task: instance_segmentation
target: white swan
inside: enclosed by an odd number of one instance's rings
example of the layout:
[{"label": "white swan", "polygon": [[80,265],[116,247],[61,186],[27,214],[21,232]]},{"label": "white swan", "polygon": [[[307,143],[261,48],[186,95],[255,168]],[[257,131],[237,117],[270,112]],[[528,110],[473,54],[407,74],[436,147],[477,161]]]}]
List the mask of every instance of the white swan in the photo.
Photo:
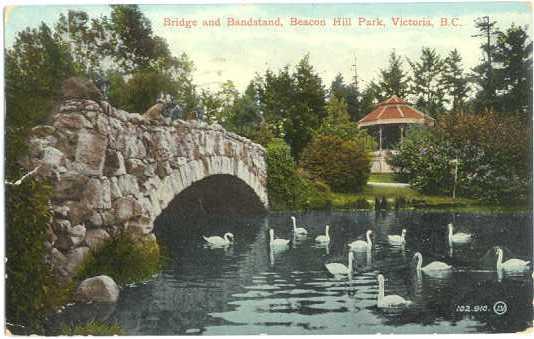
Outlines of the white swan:
[{"label": "white swan", "polygon": [[385,296],[384,276],[380,273],[377,277],[379,288],[377,300],[377,306],[380,308],[395,308],[408,306],[413,303],[398,295],[389,295]]},{"label": "white swan", "polygon": [[354,255],[351,250],[350,252],[349,250],[348,259],[348,266],[338,263],[333,263],[325,264],[326,269],[333,275],[352,275],[353,265]]},{"label": "white swan", "polygon": [[207,242],[211,245],[219,246],[223,246],[230,245],[234,240],[234,236],[232,233],[228,232],[226,233],[225,233],[223,237],[217,236],[209,236],[211,237],[202,236],[205,241]]},{"label": "white swan", "polygon": [[415,252],[414,257],[417,261],[417,266],[416,268],[417,272],[422,272],[428,275],[440,277],[441,276],[448,275],[452,270],[452,266],[442,262],[438,261],[434,261],[427,265],[422,267],[423,258],[421,252]]},{"label": "white swan", "polygon": [[293,231],[296,236],[306,236],[308,233],[306,229],[301,227],[296,227],[296,218],[293,216],[291,216],[292,223],[293,227]]},{"label": "white swan", "polygon": [[502,263],[503,257],[503,251],[500,247],[496,247],[496,252],[498,257],[497,260],[497,271],[502,271],[505,273],[522,273],[529,270],[530,266],[530,261],[526,261],[519,259],[513,258],[506,261]]},{"label": "white swan", "polygon": [[328,243],[330,242],[329,229],[329,225],[326,225],[325,228],[325,233],[324,235],[320,235],[315,238],[315,241],[321,243]]},{"label": "white swan", "polygon": [[373,231],[369,230],[366,233],[366,241],[360,240],[355,241],[351,243],[349,243],[349,247],[354,251],[366,251],[372,248],[372,244],[371,237],[372,232]]},{"label": "white swan", "polygon": [[283,247],[287,247],[290,241],[286,239],[275,239],[274,233],[274,229],[270,229],[269,231],[270,237],[270,246],[273,247],[281,248]]},{"label": "white swan", "polygon": [[453,231],[453,224],[449,222],[448,227],[448,234],[449,244],[464,244],[470,242],[472,239],[472,235],[467,233],[459,233],[461,232],[454,234]]},{"label": "white swan", "polygon": [[406,241],[405,239],[406,233],[406,229],[402,229],[401,235],[388,235],[388,241],[390,244],[395,246],[404,245]]}]

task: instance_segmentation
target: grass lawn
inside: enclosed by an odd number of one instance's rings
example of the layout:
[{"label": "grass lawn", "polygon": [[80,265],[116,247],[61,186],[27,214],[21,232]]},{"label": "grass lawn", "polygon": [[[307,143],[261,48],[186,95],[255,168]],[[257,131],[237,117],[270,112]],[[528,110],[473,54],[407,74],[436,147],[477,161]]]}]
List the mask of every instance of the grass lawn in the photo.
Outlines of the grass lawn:
[{"label": "grass lawn", "polygon": [[374,173],[372,174],[371,174],[368,181],[371,182],[372,182],[393,183],[400,182],[396,180],[393,173]]},{"label": "grass lawn", "polygon": [[394,199],[400,197],[407,199],[411,199],[424,200],[427,205],[431,208],[434,206],[437,208],[444,207],[458,207],[479,206],[481,205],[480,201],[474,199],[460,198],[453,199],[449,196],[424,195],[408,187],[380,187],[367,185],[362,193],[332,193],[333,207],[336,208],[348,208],[354,204],[357,200],[362,199],[373,201],[376,197],[380,198],[385,197],[388,199]]}]

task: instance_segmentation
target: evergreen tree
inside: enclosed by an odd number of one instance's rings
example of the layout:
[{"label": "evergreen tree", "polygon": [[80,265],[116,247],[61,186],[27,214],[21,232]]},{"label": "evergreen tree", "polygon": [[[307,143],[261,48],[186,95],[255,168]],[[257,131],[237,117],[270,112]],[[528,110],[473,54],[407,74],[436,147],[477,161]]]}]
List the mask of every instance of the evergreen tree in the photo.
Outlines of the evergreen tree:
[{"label": "evergreen tree", "polygon": [[361,118],[372,111],[376,106],[379,102],[385,99],[381,94],[381,88],[378,84],[373,81],[371,81],[363,91],[360,103]]},{"label": "evergreen tree", "polygon": [[338,99],[343,99],[347,106],[347,110],[352,120],[357,121],[361,116],[360,99],[360,95],[358,87],[358,82],[356,77],[353,78],[353,82],[349,85],[345,84],[343,77],[339,72],[333,81],[332,81],[329,92],[329,98],[335,97]]},{"label": "evergreen tree", "polygon": [[505,113],[514,113],[519,114],[525,117],[529,117],[532,110],[532,43],[529,39],[525,28],[513,25],[497,38],[494,60],[499,66],[495,72],[498,85],[497,87],[502,94],[499,98],[499,110]]},{"label": "evergreen tree", "polygon": [[295,100],[290,110],[286,126],[287,133],[286,138],[292,149],[293,153],[297,159],[302,150],[311,139],[313,130],[319,127],[326,114],[325,103],[326,93],[320,77],[315,71],[309,61],[309,55],[305,55],[297,65],[296,69],[292,76],[293,76],[295,86]]},{"label": "evergreen tree", "polygon": [[465,112],[465,103],[469,90],[468,81],[465,76],[462,64],[462,59],[457,49],[453,49],[445,59],[444,66],[443,78],[447,93],[452,106],[451,110],[454,112]]},{"label": "evergreen tree", "polygon": [[403,70],[403,65],[402,61],[400,57],[396,55],[395,51],[392,51],[389,58],[389,64],[387,68],[380,70],[380,79],[378,84],[380,89],[379,96],[379,100],[385,99],[395,95],[401,98],[404,98],[408,91],[408,81],[406,73]]},{"label": "evergreen tree", "polygon": [[427,48],[423,47],[419,61],[414,62],[409,59],[409,63],[412,69],[412,76],[411,93],[415,96],[417,105],[424,112],[434,117],[444,111],[445,93],[445,84],[442,78],[442,73],[444,69],[444,62],[434,49]]},{"label": "evergreen tree", "polygon": [[261,112],[266,121],[271,125],[275,136],[281,138],[285,138],[285,129],[284,125],[288,118],[292,109],[295,100],[296,92],[294,80],[289,71],[289,66],[285,66],[276,73],[270,70],[266,70],[264,77],[258,77],[256,83]]},{"label": "evergreen tree", "polygon": [[493,59],[495,52],[495,45],[492,41],[492,36],[498,34],[496,27],[496,21],[491,21],[489,17],[478,18],[475,22],[475,26],[481,33],[475,36],[483,38],[483,42],[480,46],[484,53],[484,57],[479,65],[473,68],[473,73],[472,78],[477,85],[479,89],[474,102],[474,107],[476,111],[495,110],[496,106],[496,86],[494,72]]},{"label": "evergreen tree", "polygon": [[263,118],[261,114],[258,98],[257,86],[255,82],[251,81],[243,94],[238,97],[232,108],[233,114],[226,122],[224,127],[246,137],[253,138],[262,122],[263,122]]}]

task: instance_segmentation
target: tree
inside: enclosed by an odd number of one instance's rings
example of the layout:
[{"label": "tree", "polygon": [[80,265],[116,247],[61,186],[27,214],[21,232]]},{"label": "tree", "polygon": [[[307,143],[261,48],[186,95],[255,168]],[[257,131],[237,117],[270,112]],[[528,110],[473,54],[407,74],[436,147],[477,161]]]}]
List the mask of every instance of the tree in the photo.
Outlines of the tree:
[{"label": "tree", "polygon": [[36,29],[27,29],[19,33],[16,38],[13,47],[6,51],[6,143],[6,175],[10,178],[18,177],[22,174],[17,160],[21,154],[26,154],[26,138],[30,129],[38,124],[46,122],[56,102],[61,95],[61,86],[64,79],[76,74],[73,59],[67,47],[58,36],[54,34],[48,26],[43,23]]},{"label": "tree", "polygon": [[[257,89],[261,112],[266,120],[274,126],[280,126],[284,124],[288,117],[294,101],[295,101],[295,87],[294,80],[291,76],[288,65],[279,70],[277,74],[270,70],[266,71],[263,77],[257,77]],[[275,136],[285,138],[285,129],[275,129]]]},{"label": "tree", "polygon": [[256,81],[258,85],[257,89],[261,112],[267,123],[271,124],[275,136],[284,138],[291,147],[292,154],[297,158],[303,148],[311,139],[314,129],[318,128],[326,115],[325,102],[326,93],[321,80],[309,62],[309,56],[305,55],[300,61],[293,72],[289,71],[289,66],[285,66],[276,73],[268,69],[264,76]]},{"label": "tree", "polygon": [[500,35],[497,40],[494,58],[499,67],[496,71],[496,75],[499,92],[502,93],[499,99],[499,111],[509,113],[515,113],[525,118],[529,118],[532,110],[532,41],[529,41],[528,35],[525,28],[513,25]]},{"label": "tree", "polygon": [[481,112],[489,110],[494,110],[496,107],[496,88],[494,76],[493,61],[493,56],[495,52],[495,45],[492,41],[491,37],[498,34],[496,27],[496,21],[491,21],[487,15],[486,17],[475,19],[475,27],[479,30],[480,34],[474,36],[477,37],[482,37],[484,40],[480,47],[486,55],[482,60],[481,64],[473,68],[473,73],[472,78],[479,88],[479,90],[475,99],[475,110]]},{"label": "tree", "polygon": [[395,51],[393,50],[390,55],[388,68],[380,70],[380,79],[378,85],[380,89],[379,96],[380,94],[379,101],[389,97],[395,95],[403,99],[407,93],[408,89],[408,81],[406,73],[403,70],[403,65],[402,61],[400,57],[396,55]]},{"label": "tree", "polygon": [[90,20],[88,14],[83,11],[68,10],[67,16],[61,13],[55,27],[55,32],[68,47],[71,52],[76,69],[79,74],[83,74],[93,79],[105,72],[105,63],[102,63],[102,59],[107,55],[111,47],[111,43],[108,32],[103,24],[104,20],[94,19]]},{"label": "tree", "polygon": [[469,90],[468,81],[464,74],[462,63],[462,59],[457,49],[453,49],[445,59],[444,63],[443,78],[447,95],[452,103],[452,107],[451,110],[457,112],[463,112],[465,109],[465,103]]},{"label": "tree", "polygon": [[348,123],[350,119],[347,109],[347,105],[343,97],[339,98],[334,96],[329,99],[326,105],[326,109],[327,115],[323,122],[324,123],[327,121],[332,124],[337,124]]},{"label": "tree", "polygon": [[231,109],[233,113],[226,121],[223,125],[226,129],[236,132],[238,134],[254,139],[258,133],[263,120],[260,110],[257,88],[256,82],[251,81],[242,95],[238,95]]},{"label": "tree", "polygon": [[433,117],[444,111],[445,93],[445,84],[442,78],[442,73],[444,70],[444,62],[434,49],[427,48],[423,47],[419,61],[408,61],[412,69],[412,82],[410,91],[416,98],[417,107]]},{"label": "tree", "polygon": [[291,146],[293,153],[297,159],[302,150],[311,139],[312,135],[314,129],[319,127],[323,118],[326,116],[325,103],[326,94],[322,84],[322,80],[315,72],[312,65],[309,62],[309,55],[305,55],[298,64],[295,71],[292,76],[294,80],[295,88],[295,101],[288,117],[286,128],[286,139]]},{"label": "tree", "polygon": [[337,99],[341,99],[345,102],[347,107],[347,111],[351,118],[355,121],[359,120],[361,118],[360,97],[357,78],[355,76],[352,83],[348,85],[344,83],[343,76],[339,72],[333,81],[332,81],[329,92],[329,98],[336,97]]},{"label": "tree", "polygon": [[111,54],[114,60],[124,71],[129,72],[139,68],[148,67],[152,61],[164,56],[169,56],[168,47],[164,41],[158,37],[154,37],[150,21],[143,14],[137,5],[111,5],[112,10],[110,19],[103,20],[111,35],[110,38],[116,43],[111,46],[112,49]]},{"label": "tree", "polygon": [[379,101],[384,100],[381,94],[381,90],[379,85],[372,80],[367,86],[362,93],[360,104],[360,109],[362,113],[362,117],[371,112],[375,108]]}]

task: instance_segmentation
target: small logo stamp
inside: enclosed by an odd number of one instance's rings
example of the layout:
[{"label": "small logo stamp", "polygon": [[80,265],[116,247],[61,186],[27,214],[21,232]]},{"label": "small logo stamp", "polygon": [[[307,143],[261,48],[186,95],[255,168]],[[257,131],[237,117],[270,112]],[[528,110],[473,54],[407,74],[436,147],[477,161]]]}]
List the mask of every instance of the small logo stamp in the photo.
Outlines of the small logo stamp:
[{"label": "small logo stamp", "polygon": [[493,310],[495,314],[500,315],[502,315],[506,313],[508,309],[508,308],[507,304],[503,301],[497,301],[493,306]]}]

